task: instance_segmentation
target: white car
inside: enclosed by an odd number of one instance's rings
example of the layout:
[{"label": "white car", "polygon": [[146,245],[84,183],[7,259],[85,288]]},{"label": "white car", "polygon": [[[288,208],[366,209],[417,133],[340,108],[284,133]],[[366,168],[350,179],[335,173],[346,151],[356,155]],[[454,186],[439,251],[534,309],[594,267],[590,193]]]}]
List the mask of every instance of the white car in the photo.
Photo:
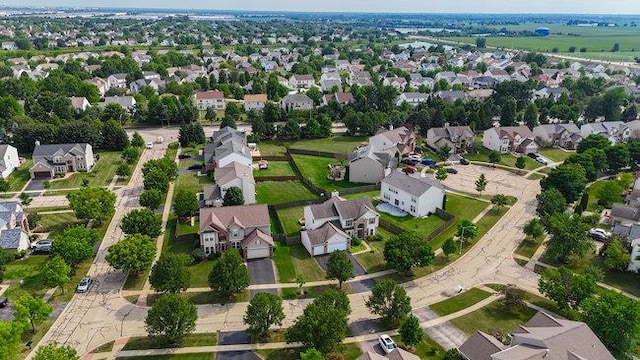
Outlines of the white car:
[{"label": "white car", "polygon": [[77,293],[84,293],[88,291],[90,286],[92,282],[92,279],[88,277],[84,277],[80,282],[77,287],[76,290]]},{"label": "white car", "polygon": [[153,142],[147,142],[146,145],[146,149],[152,149],[153,147]]},{"label": "white car", "polygon": [[611,233],[599,228],[593,228],[589,230],[589,234],[594,238],[597,240],[603,240],[611,236]]},{"label": "white car", "polygon": [[539,156],[535,158],[536,161],[544,165],[548,165],[548,164],[547,160],[540,156]]},{"label": "white car", "polygon": [[164,139],[164,138],[160,136],[156,139],[156,143],[161,144],[163,143]]},{"label": "white car", "polygon": [[382,349],[385,353],[385,354],[389,354],[391,352],[395,349],[396,349],[396,344],[388,335],[384,334],[379,337],[379,343]]}]

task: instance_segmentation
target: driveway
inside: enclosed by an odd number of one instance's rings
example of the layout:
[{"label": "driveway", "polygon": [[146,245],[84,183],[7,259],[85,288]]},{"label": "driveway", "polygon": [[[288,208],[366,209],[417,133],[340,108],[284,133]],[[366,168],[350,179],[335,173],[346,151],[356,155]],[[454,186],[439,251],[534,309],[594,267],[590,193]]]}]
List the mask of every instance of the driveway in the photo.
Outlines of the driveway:
[{"label": "driveway", "polygon": [[234,352],[220,352],[216,354],[216,360],[262,360],[256,354],[250,351],[236,351]]},{"label": "driveway", "polygon": [[[350,260],[353,265],[353,270],[354,276],[359,276],[364,275],[367,273],[366,272],[363,268],[349,252],[347,252],[347,254]],[[316,256],[315,258],[318,263],[322,268],[322,269],[326,271],[327,269],[327,262],[330,255],[331,254],[328,254],[324,255]]]},{"label": "driveway", "polygon": [[247,332],[243,331],[230,331],[226,332],[220,332],[219,334],[218,345],[231,345],[250,344],[251,340],[250,336]]},{"label": "driveway", "polygon": [[247,263],[250,279],[250,285],[267,284],[276,284],[275,275],[271,258],[264,258],[262,259],[256,259],[248,260]]},{"label": "driveway", "polygon": [[[446,350],[458,347],[462,345],[467,337],[462,331],[447,322],[437,325],[423,328],[426,334],[440,345]],[[427,307],[422,307],[413,311],[414,315],[422,322],[438,318],[437,314]]]},{"label": "driveway", "polygon": [[[43,191],[45,190],[44,185],[44,181],[45,183],[46,179],[31,179],[27,184],[24,190],[25,191]],[[30,194],[34,196],[39,196],[39,192],[38,194]]]}]

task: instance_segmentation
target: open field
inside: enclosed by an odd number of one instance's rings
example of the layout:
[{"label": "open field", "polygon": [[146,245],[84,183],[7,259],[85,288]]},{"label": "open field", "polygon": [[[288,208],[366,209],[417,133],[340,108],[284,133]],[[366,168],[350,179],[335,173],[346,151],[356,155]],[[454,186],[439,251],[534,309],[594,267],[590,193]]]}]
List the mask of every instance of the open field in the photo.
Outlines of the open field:
[{"label": "open field", "polygon": [[317,197],[299,181],[293,181],[275,182],[269,181],[267,182],[262,182],[256,183],[256,192],[257,194],[256,199],[257,203],[266,204],[279,204],[294,201],[312,199]]},{"label": "open field", "polygon": [[118,165],[123,162],[120,152],[112,151],[102,151],[97,153],[100,157],[100,159],[96,161],[93,169],[89,172],[78,172],[70,175],[63,179],[54,179],[50,181],[50,189],[78,188],[82,186],[83,179],[88,179],[90,186],[108,186],[115,174]]}]

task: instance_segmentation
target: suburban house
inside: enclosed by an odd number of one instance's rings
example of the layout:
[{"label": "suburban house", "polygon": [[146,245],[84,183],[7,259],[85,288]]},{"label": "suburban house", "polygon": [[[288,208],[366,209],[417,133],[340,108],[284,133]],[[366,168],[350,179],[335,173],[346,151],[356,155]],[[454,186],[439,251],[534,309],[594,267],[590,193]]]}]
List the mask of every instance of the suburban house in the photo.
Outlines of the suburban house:
[{"label": "suburban house", "polygon": [[436,209],[442,209],[445,197],[445,192],[443,187],[438,180],[430,177],[414,177],[399,171],[393,171],[388,176],[383,179],[381,183],[380,196],[381,201],[392,205],[408,213],[414,217],[424,217],[436,212]]},{"label": "suburban house", "polygon": [[640,271],[640,237],[638,237],[628,242],[631,248],[630,255],[630,261],[628,266],[627,271],[637,272]]},{"label": "suburban house", "polygon": [[467,151],[474,141],[475,135],[469,126],[450,126],[446,123],[444,127],[429,128],[427,132],[426,142],[429,147],[438,150],[446,145],[451,148],[453,153],[458,153]]},{"label": "suburban house", "polygon": [[252,172],[253,170],[251,166],[247,166],[238,162],[234,161],[223,167],[217,168],[214,173],[215,185],[204,186],[204,196],[205,206],[222,206],[222,201],[228,189],[235,186],[242,190],[245,205],[256,203],[255,194],[255,181]]},{"label": "suburban house", "polygon": [[31,179],[43,179],[52,178],[56,175],[82,171],[91,171],[94,165],[94,158],[91,144],[86,143],[41,145],[37,142],[32,155],[34,165],[30,170]]},{"label": "suburban house", "polygon": [[393,148],[397,149],[400,155],[406,155],[413,152],[415,149],[415,140],[416,138],[414,132],[403,126],[390,130],[381,130],[375,135],[369,138],[369,144],[378,149],[384,149]]},{"label": "suburban house", "polygon": [[90,104],[88,100],[84,97],[70,97],[71,105],[77,113],[78,112],[82,112],[87,110],[90,106]]},{"label": "suburban house", "polygon": [[246,111],[255,110],[262,110],[265,106],[268,99],[266,94],[248,94],[244,96],[244,108]]},{"label": "suburban house", "polygon": [[308,74],[301,75],[295,74],[290,77],[289,82],[289,87],[292,89],[308,89],[315,84],[315,81],[313,76]]},{"label": "suburban house", "polygon": [[98,90],[99,93],[101,97],[105,96],[105,94],[109,89],[109,82],[101,78],[95,77],[94,78],[86,80],[84,81],[90,84],[95,86]]},{"label": "suburban house", "polygon": [[218,253],[234,248],[238,249],[245,259],[267,258],[272,256],[274,244],[271,234],[270,218],[267,205],[248,205],[221,207],[209,207],[201,208],[199,215],[200,222],[199,233],[200,245],[205,254]]},{"label": "suburban house", "polygon": [[202,111],[211,108],[218,110],[224,110],[225,106],[224,93],[220,91],[199,91],[194,94],[197,108]]},{"label": "suburban house", "polygon": [[514,152],[526,154],[537,152],[538,147],[534,140],[534,136],[531,130],[525,126],[513,126],[511,127],[495,127],[485,130],[483,136],[483,146],[489,149],[502,153]]},{"label": "suburban house", "polygon": [[26,213],[23,210],[22,204],[17,201],[11,201],[5,200],[0,202],[0,247],[8,251],[20,251],[28,249],[30,245],[29,233],[30,231]]},{"label": "suburban house", "polygon": [[510,345],[506,346],[492,336],[479,331],[470,337],[459,347],[459,351],[466,360],[534,359],[578,360],[583,359],[613,360],[614,358],[598,338],[585,323],[556,318],[544,312],[540,311],[529,320],[525,325],[517,326],[510,335]]},{"label": "suburban house", "polygon": [[302,243],[312,256],[326,254],[336,250],[347,250],[350,245],[350,237],[356,237],[362,239],[375,234],[379,216],[370,200],[366,198],[347,200],[340,198],[335,193],[333,197],[321,204],[315,204],[304,207],[305,230],[301,232]]},{"label": "suburban house", "polygon": [[329,94],[325,94],[323,97],[322,104],[327,106],[330,102],[334,101],[341,105],[346,105],[351,103],[355,101],[354,100],[353,95],[349,92],[334,92],[336,93]]},{"label": "suburban house", "polygon": [[103,102],[98,103],[98,106],[103,110],[107,105],[112,104],[116,104],[130,112],[134,112],[136,102],[135,98],[131,96],[106,96]]},{"label": "suburban house", "polygon": [[304,94],[289,94],[284,97],[280,102],[280,107],[286,111],[293,110],[311,110],[313,107],[313,100]]},{"label": "suburban house", "polygon": [[223,167],[235,161],[242,165],[250,167],[252,163],[251,151],[247,144],[246,137],[246,133],[234,129],[229,127],[226,127],[220,130],[215,131],[212,137],[213,141],[206,144],[204,150],[204,158],[205,166],[207,171],[212,171],[219,167]]},{"label": "suburban house", "polygon": [[388,355],[384,356],[377,353],[370,351],[366,351],[355,360],[420,360],[420,357],[403,349],[398,347],[390,352]]},{"label": "suburban house", "polygon": [[107,81],[109,85],[109,88],[121,88],[126,89],[127,87],[127,74],[121,73],[117,73],[119,74],[113,74],[109,76],[108,75]]},{"label": "suburban house", "polygon": [[542,147],[559,147],[571,150],[574,150],[579,142],[582,138],[580,131],[574,123],[557,123],[555,124],[545,124],[537,126],[533,129],[534,138],[537,144],[538,144]]},{"label": "suburban house", "polygon": [[632,131],[623,121],[613,121],[611,122],[601,122],[587,123],[581,126],[580,131],[582,138],[584,138],[592,134],[598,134],[608,138],[612,145],[619,143],[626,143],[630,139]]},{"label": "suburban house", "polygon": [[18,154],[17,149],[10,145],[4,144],[0,146],[0,175],[5,179],[16,169],[20,167],[20,162]]},{"label": "suburban house", "polygon": [[406,92],[399,95],[396,100],[396,105],[401,106],[405,102],[412,106],[416,106],[421,103],[426,102],[429,98],[429,93],[413,92]]}]

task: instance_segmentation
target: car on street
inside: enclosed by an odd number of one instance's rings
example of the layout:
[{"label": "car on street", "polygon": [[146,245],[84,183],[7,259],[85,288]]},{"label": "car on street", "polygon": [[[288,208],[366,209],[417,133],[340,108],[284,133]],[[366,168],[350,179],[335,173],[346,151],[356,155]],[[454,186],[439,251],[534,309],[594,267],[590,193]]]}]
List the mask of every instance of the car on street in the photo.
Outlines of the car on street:
[{"label": "car on street", "polygon": [[42,240],[40,240],[34,243],[31,247],[32,252],[37,254],[38,253],[48,253],[52,250],[51,249],[52,240],[46,239]]},{"label": "car on street", "polygon": [[538,156],[534,159],[538,162],[545,165],[548,165],[548,163],[546,159],[540,156]]},{"label": "car on street", "polygon": [[191,155],[183,153],[181,154],[179,154],[178,157],[180,159],[186,159],[191,158]]},{"label": "car on street", "polygon": [[465,159],[466,158],[461,158],[459,162],[462,165],[468,165],[470,164],[469,160]]},{"label": "car on street", "polygon": [[411,166],[407,166],[403,168],[402,171],[408,174],[412,174],[416,172],[418,170],[414,167]]},{"label": "car on street", "polygon": [[420,162],[417,160],[409,158],[406,158],[402,160],[401,163],[413,166],[417,165]]},{"label": "car on street", "polygon": [[446,172],[452,174],[456,174],[458,173],[457,169],[453,168],[446,168]]},{"label": "car on street", "polygon": [[186,169],[191,170],[199,170],[203,168],[203,165],[201,164],[195,164],[191,165]]},{"label": "car on street", "polygon": [[88,277],[83,277],[85,278],[82,278],[76,289],[76,292],[79,293],[84,293],[88,291],[90,286],[92,282],[92,279]]},{"label": "car on street", "polygon": [[160,136],[156,139],[156,143],[161,144],[164,142],[164,138],[161,136]]},{"label": "car on street", "polygon": [[610,237],[611,233],[604,230],[605,229],[597,228],[593,228],[589,230],[589,235],[596,240],[598,240],[602,241]]},{"label": "car on street", "polygon": [[5,297],[0,297],[0,308],[4,308],[9,305],[9,300]]},{"label": "car on street", "polygon": [[418,162],[420,162],[422,160],[422,156],[418,154],[410,154],[408,157],[409,159],[414,160]]},{"label": "car on street", "polygon": [[385,353],[385,354],[389,354],[391,352],[396,349],[396,344],[388,335],[384,334],[379,336],[379,342],[380,346]]},{"label": "car on street", "polygon": [[436,163],[433,159],[427,158],[423,158],[421,161],[422,164],[428,166],[435,165]]},{"label": "car on street", "polygon": [[153,142],[147,142],[146,145],[146,149],[152,149],[153,147]]}]

